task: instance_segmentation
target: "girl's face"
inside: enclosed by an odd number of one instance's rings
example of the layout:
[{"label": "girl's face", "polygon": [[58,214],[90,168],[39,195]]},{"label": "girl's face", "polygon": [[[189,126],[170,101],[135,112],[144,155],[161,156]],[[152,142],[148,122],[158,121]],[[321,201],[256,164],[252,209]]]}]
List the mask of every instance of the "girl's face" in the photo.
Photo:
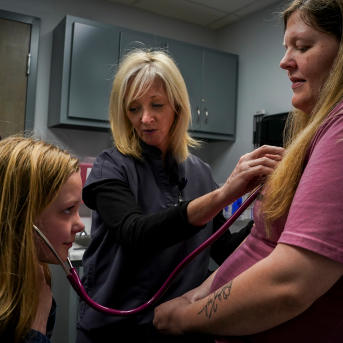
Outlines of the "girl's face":
[{"label": "girl's face", "polygon": [[287,70],[288,76],[292,84],[293,95],[292,100],[292,104],[295,108],[299,109],[308,114],[311,113],[316,102],[320,89],[328,76],[339,48],[339,41],[334,36],[321,32],[305,23],[301,17],[299,10],[290,15],[284,37],[284,45],[286,49],[286,53],[280,63],[281,68]]},{"label": "girl's face", "polygon": [[[62,261],[66,261],[68,256],[68,251],[72,246],[72,244],[75,240],[75,234],[84,230],[84,225],[79,216],[78,210],[81,202],[82,186],[81,178],[79,173],[73,173],[62,187],[58,195],[50,205],[39,217],[35,222],[35,225],[43,232],[58,254]],[[59,264],[55,257],[45,243],[39,238],[37,241],[38,261],[53,264]]]}]

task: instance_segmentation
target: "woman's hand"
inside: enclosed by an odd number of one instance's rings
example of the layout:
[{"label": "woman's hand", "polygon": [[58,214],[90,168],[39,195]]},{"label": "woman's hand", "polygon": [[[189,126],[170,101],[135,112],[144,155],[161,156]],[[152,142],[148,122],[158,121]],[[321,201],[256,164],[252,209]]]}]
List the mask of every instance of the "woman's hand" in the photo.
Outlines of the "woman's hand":
[{"label": "woman's hand", "polygon": [[237,199],[256,188],[263,180],[264,178],[272,173],[282,159],[285,152],[285,148],[264,145],[250,153],[246,154],[241,157],[234,170],[221,189],[230,199]]},{"label": "woman's hand", "polygon": [[47,323],[51,308],[52,304],[52,293],[49,285],[47,285],[43,268],[39,263],[37,267],[38,271],[38,277],[39,297],[39,301],[36,314],[33,322],[32,329],[40,332],[46,334]]},{"label": "woman's hand", "polygon": [[181,335],[185,333],[183,329],[183,316],[187,308],[191,303],[184,295],[162,304],[155,309],[155,313],[153,323],[155,326],[161,333],[171,335]]}]

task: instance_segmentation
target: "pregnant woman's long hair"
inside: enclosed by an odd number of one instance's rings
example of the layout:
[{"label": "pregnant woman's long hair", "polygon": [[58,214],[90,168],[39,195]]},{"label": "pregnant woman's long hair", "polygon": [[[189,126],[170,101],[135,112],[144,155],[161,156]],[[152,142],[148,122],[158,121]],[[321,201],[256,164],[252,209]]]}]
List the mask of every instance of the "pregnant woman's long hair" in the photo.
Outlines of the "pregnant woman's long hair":
[{"label": "pregnant woman's long hair", "polygon": [[304,22],[312,26],[318,30],[335,36],[340,42],[339,50],[331,71],[326,81],[321,90],[311,116],[297,109],[293,110],[286,124],[285,148],[287,149],[287,153],[267,182],[265,195],[262,204],[262,208],[265,218],[267,234],[270,236],[272,223],[287,213],[289,210],[302,174],[305,155],[311,141],[318,129],[323,123],[328,115],[343,98],[343,63],[342,32],[343,0],[334,0],[330,2],[318,0],[302,0],[295,1],[283,12],[284,26],[286,30],[288,20],[293,12],[299,10]]}]

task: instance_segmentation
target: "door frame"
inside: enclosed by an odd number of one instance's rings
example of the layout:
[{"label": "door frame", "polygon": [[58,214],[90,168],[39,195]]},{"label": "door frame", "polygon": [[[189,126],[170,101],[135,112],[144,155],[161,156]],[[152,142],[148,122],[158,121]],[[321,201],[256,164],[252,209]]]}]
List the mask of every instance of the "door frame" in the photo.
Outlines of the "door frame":
[{"label": "door frame", "polygon": [[28,24],[32,25],[31,26],[30,49],[31,58],[30,73],[28,76],[27,85],[26,99],[25,118],[25,131],[32,131],[34,127],[35,110],[36,96],[36,89],[38,58],[39,39],[40,29],[40,19],[38,18],[13,12],[2,10],[0,10],[0,18]]}]

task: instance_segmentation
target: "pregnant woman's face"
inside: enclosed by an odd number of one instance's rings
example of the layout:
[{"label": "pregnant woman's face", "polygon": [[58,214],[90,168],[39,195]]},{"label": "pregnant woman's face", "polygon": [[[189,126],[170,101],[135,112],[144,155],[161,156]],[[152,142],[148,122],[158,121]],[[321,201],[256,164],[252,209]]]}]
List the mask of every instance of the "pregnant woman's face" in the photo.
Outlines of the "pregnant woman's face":
[{"label": "pregnant woman's face", "polygon": [[175,113],[173,108],[170,104],[166,90],[162,82],[157,79],[144,94],[130,103],[127,111],[127,115],[134,128],[141,140],[150,145],[157,147],[164,153],[166,152],[169,146],[171,135],[171,128],[174,122],[175,117]]},{"label": "pregnant woman's face", "polygon": [[332,35],[319,31],[303,21],[300,11],[296,11],[290,17],[288,21],[284,37],[284,45],[286,49],[286,53],[280,63],[280,67],[287,70],[288,76],[292,84],[293,95],[292,100],[293,106],[309,114],[311,113],[316,102],[320,89],[326,80],[338,51],[339,45],[338,39]]}]

